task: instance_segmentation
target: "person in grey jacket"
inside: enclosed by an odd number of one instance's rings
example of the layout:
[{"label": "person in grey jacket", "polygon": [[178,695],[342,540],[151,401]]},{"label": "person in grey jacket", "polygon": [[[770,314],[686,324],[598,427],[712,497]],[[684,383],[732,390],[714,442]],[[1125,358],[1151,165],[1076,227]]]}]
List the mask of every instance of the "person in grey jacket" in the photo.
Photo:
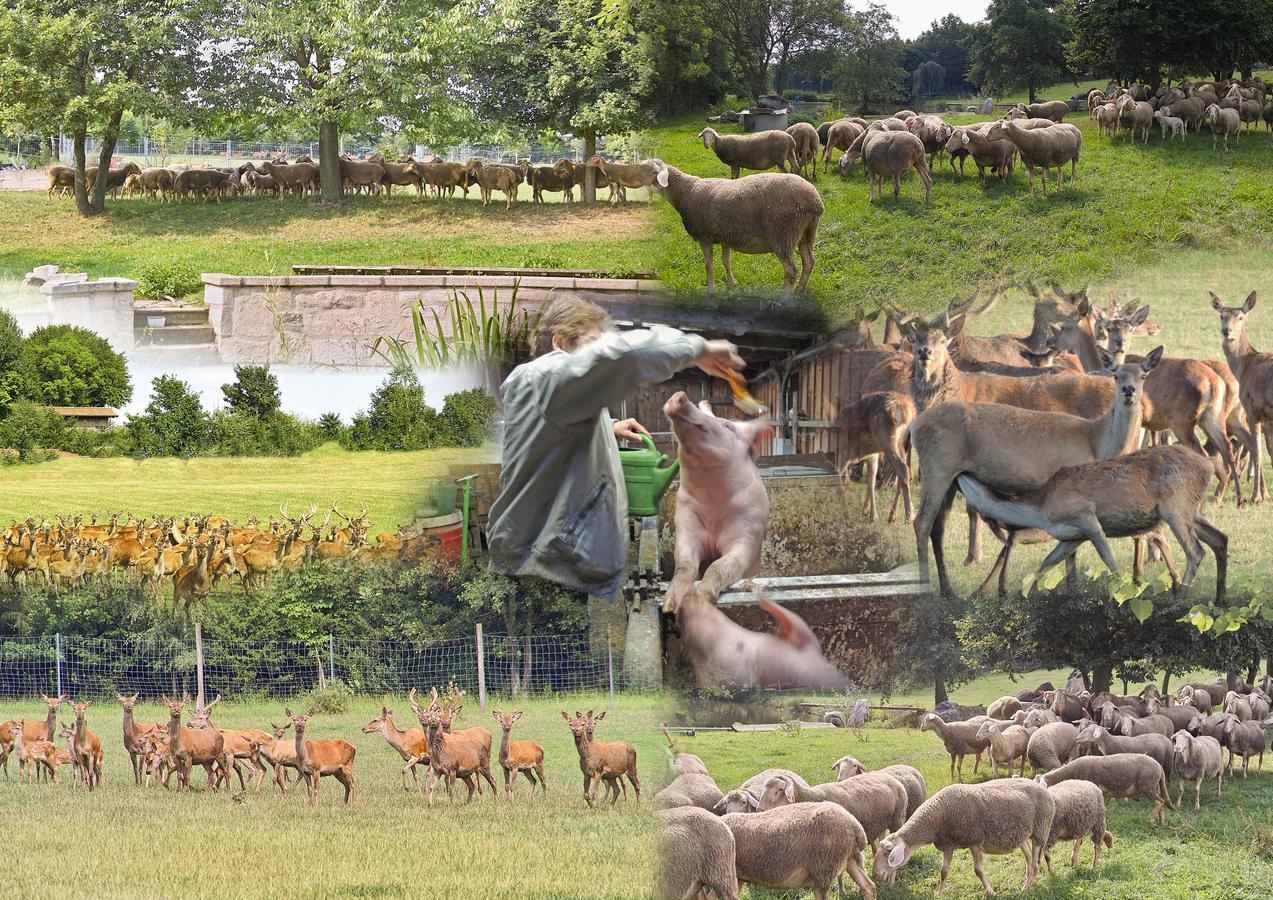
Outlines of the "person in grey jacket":
[{"label": "person in grey jacket", "polygon": [[636,439],[647,430],[633,418],[615,422],[608,411],[643,386],[664,381],[680,370],[695,365],[717,378],[744,368],[732,342],[704,338],[664,326],[615,332],[605,310],[579,297],[568,294],[553,301],[540,317],[535,339],[536,358],[514,369],[501,387],[504,433],[500,494],[490,509],[488,532],[492,565],[509,575],[542,577],[573,589],[609,599],[617,594],[625,577],[627,501],[617,439]]}]

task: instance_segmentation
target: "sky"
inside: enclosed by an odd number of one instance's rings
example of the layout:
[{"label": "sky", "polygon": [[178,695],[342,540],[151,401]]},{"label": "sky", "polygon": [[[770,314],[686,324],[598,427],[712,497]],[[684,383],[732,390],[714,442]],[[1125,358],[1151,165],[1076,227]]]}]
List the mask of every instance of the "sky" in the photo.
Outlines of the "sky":
[{"label": "sky", "polygon": [[952,13],[967,22],[980,21],[984,16],[988,4],[987,0],[924,0],[883,0],[883,5],[896,17],[899,34],[904,39],[911,39],[919,36],[932,22]]}]

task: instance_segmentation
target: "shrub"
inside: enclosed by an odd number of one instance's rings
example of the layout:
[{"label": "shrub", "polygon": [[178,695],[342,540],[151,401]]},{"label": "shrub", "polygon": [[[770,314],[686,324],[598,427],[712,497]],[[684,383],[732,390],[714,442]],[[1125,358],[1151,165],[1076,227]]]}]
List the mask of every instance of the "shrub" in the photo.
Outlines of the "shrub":
[{"label": "shrub", "polygon": [[67,325],[51,325],[37,329],[22,345],[22,363],[25,397],[50,406],[122,406],[132,398],[132,388],[124,356],[114,351],[106,340],[88,329]]},{"label": "shrub", "polygon": [[436,446],[478,447],[491,436],[500,410],[498,402],[481,387],[454,393],[446,397],[437,424]]},{"label": "shrub", "polygon": [[196,453],[204,447],[208,430],[208,417],[198,397],[185,382],[173,376],[165,375],[155,378],[152,384],[152,398],[143,415],[130,417],[125,427],[132,441],[135,452],[157,455],[186,455]]},{"label": "shrub", "polygon": [[7,310],[0,308],[0,420],[8,414],[10,405],[20,398],[22,391],[21,362],[24,339],[15,317]]},{"label": "shrub", "polygon": [[[353,689],[339,679],[328,680],[325,688],[315,687],[308,692],[298,701],[298,705],[303,709],[313,708],[324,714],[338,714],[346,711],[353,699],[354,695]],[[324,663],[320,660],[316,662],[316,666]]]},{"label": "shrub", "polygon": [[160,300],[167,296],[179,299],[200,291],[202,287],[200,272],[188,264],[169,262],[148,263],[142,270],[137,280],[136,296],[150,300]]},{"label": "shrub", "polygon": [[392,372],[381,386],[372,394],[369,411],[355,415],[344,442],[349,448],[359,450],[417,450],[433,446],[438,414],[425,404],[423,387],[413,372],[405,367]]},{"label": "shrub", "polygon": [[226,456],[294,456],[314,449],[328,438],[317,424],[307,423],[289,414],[277,412],[262,420],[246,413],[222,410],[209,416],[206,443],[207,451],[212,454]]},{"label": "shrub", "polygon": [[222,385],[221,389],[227,404],[233,412],[250,416],[259,420],[266,420],[279,412],[281,407],[281,398],[278,379],[270,370],[268,366],[236,365],[234,369],[236,380],[232,383]]},{"label": "shrub", "polygon": [[317,425],[322,431],[326,439],[340,441],[348,430],[338,414],[333,412],[323,413],[318,420]]},{"label": "shrub", "polygon": [[0,421],[0,446],[17,451],[24,460],[30,459],[32,451],[38,448],[60,447],[67,429],[64,421],[61,417],[42,406],[28,401],[19,401],[10,405],[8,417]]}]

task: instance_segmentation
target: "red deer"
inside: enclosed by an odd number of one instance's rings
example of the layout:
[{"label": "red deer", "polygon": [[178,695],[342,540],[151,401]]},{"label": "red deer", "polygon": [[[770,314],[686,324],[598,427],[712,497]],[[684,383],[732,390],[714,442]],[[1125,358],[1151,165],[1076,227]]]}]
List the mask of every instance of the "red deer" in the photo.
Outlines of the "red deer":
[{"label": "red deer", "polygon": [[135,783],[140,784],[142,780],[142,757],[139,739],[141,735],[161,728],[160,723],[137,723],[134,719],[134,709],[140,695],[136,693],[130,697],[117,693],[117,698],[123,706],[123,740],[124,746],[129,755],[135,778]]},{"label": "red deer", "polygon": [[97,735],[88,729],[86,722],[86,710],[95,703],[91,699],[83,703],[71,703],[75,716],[75,730],[71,749],[72,757],[79,771],[79,783],[91,790],[102,785],[102,771],[103,753],[100,740]]},{"label": "red deer", "polygon": [[363,734],[380,733],[405,762],[402,771],[402,782],[404,791],[410,792],[406,777],[409,770],[416,788],[423,794],[423,787],[420,783],[415,768],[421,762],[428,763],[429,751],[427,740],[423,728],[418,728],[399,731],[392,721],[393,711],[383,705],[381,714],[362,727]]},{"label": "red deer", "polygon": [[11,720],[0,725],[0,763],[4,768],[6,780],[9,776],[8,767],[8,759],[13,747],[12,729],[4,726],[22,725],[24,739],[29,742],[39,740],[52,740],[57,723],[57,713],[60,705],[68,699],[66,693],[54,698],[41,694],[48,711],[45,721]]},{"label": "red deer", "polygon": [[475,775],[485,779],[495,795],[495,785],[490,769],[490,734],[484,729],[479,729],[487,735],[485,743],[470,729],[463,733],[448,733],[453,717],[459,708],[422,707],[412,701],[412,705],[428,740],[431,770],[434,776],[427,795],[427,804],[431,807],[438,781],[445,777],[449,801],[454,802],[454,787],[457,779],[463,779],[468,787],[466,803],[471,802],[474,792],[473,780],[480,786],[479,778],[469,778]]},{"label": "red deer", "polygon": [[548,791],[544,772],[544,752],[542,746],[536,742],[510,739],[512,726],[523,714],[519,711],[505,715],[496,710],[492,715],[500,725],[502,733],[499,759],[505,775],[506,796],[511,799],[514,793],[517,774],[521,772],[531,784],[531,796],[535,795],[536,775],[544,796]]},{"label": "red deer", "polygon": [[584,776],[584,797],[590,808],[594,808],[601,781],[606,781],[612,808],[620,795],[615,783],[622,784],[622,778],[626,776],[633,788],[639,804],[640,784],[637,775],[637,756],[635,748],[631,744],[620,742],[598,742],[593,739],[595,724],[605,717],[605,711],[594,717],[591,709],[584,715],[576,711],[573,719],[564,710],[560,713],[572,732],[580,760],[580,768]]},{"label": "red deer", "polygon": [[170,717],[167,728],[169,769],[164,780],[165,788],[174,771],[178,776],[179,789],[187,789],[189,785],[189,776],[194,765],[202,765],[208,774],[209,782],[214,785],[220,781],[220,777],[214,777],[214,768],[218,766],[227,778],[231,767],[223,736],[214,729],[181,728],[181,711],[190,702],[188,697],[180,701],[173,701],[164,696],[163,701],[169,708]]},{"label": "red deer", "polygon": [[329,739],[313,741],[305,739],[305,728],[308,721],[318,711],[312,707],[305,715],[294,714],[286,707],[285,714],[295,727],[295,744],[297,768],[307,785],[309,806],[314,806],[321,776],[333,776],[345,789],[344,802],[347,806],[352,799],[354,788],[353,768],[356,751],[352,744],[342,739]]},{"label": "red deer", "polygon": [[1225,357],[1239,384],[1239,395],[1249,426],[1257,438],[1253,441],[1255,482],[1253,486],[1253,503],[1268,501],[1269,496],[1262,464],[1258,433],[1263,432],[1266,447],[1273,456],[1273,355],[1257,351],[1251,344],[1246,332],[1246,319],[1257,303],[1257,291],[1252,291],[1241,307],[1226,307],[1215,293],[1210,292],[1211,305],[1220,315],[1220,327]]}]

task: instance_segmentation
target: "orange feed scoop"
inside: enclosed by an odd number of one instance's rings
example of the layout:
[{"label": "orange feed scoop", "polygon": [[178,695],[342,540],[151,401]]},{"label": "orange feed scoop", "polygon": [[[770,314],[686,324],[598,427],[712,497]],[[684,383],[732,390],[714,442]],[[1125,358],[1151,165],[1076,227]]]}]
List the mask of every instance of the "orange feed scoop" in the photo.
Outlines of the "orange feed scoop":
[{"label": "orange feed scoop", "polygon": [[763,404],[754,398],[747,389],[745,381],[740,373],[731,371],[727,377],[732,389],[735,406],[741,411],[749,415],[756,416],[764,414],[766,410]]}]

